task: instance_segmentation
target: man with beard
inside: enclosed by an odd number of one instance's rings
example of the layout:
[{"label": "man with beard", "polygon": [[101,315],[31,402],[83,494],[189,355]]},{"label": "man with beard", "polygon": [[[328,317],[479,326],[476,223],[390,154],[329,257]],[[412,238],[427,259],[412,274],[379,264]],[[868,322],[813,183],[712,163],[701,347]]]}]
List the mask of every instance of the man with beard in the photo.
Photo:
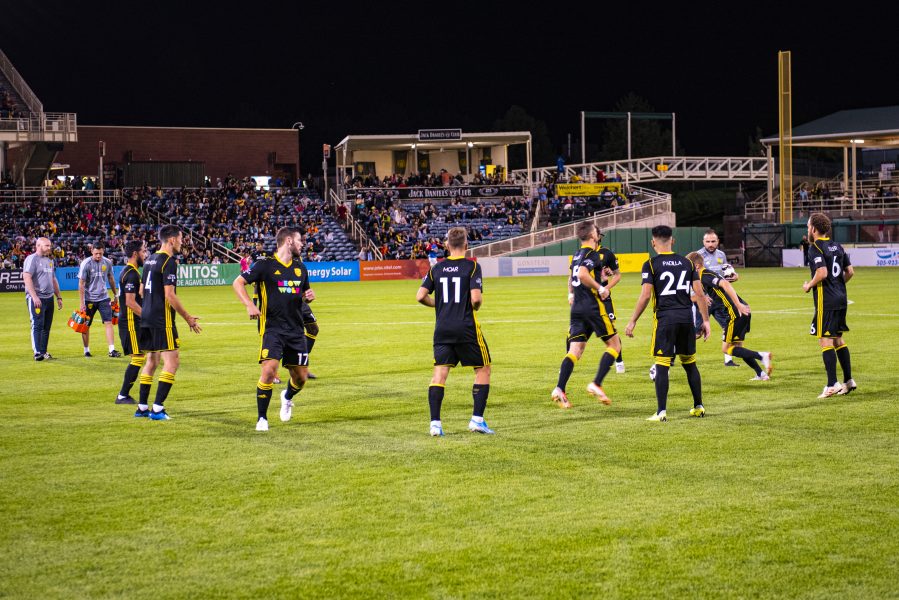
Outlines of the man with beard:
[{"label": "man with beard", "polygon": [[131,357],[131,361],[126,369],[122,386],[115,401],[116,404],[137,404],[130,395],[130,391],[145,363],[145,357],[139,348],[140,321],[142,296],[141,291],[141,275],[138,269],[142,267],[148,253],[143,240],[133,240],[126,243],[124,247],[128,262],[119,279],[119,298],[120,314],[118,326],[123,355]]}]

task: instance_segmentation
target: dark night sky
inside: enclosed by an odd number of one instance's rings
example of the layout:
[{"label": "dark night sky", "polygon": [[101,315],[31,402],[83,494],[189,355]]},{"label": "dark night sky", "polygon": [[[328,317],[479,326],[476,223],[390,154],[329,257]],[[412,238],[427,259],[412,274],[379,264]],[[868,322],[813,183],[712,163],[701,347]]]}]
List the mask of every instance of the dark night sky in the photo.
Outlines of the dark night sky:
[{"label": "dark night sky", "polygon": [[[322,142],[335,143],[349,133],[405,133],[428,127],[460,127],[468,131],[484,131],[514,103],[548,124],[554,143],[561,145],[567,133],[577,134],[579,110],[612,110],[617,100],[630,90],[646,98],[658,112],[677,112],[680,143],[690,155],[746,154],[748,138],[759,125],[767,133],[777,131],[777,50],[793,51],[794,123],[798,124],[843,109],[899,104],[899,85],[894,73],[896,48],[887,35],[858,38],[841,32],[853,21],[867,18],[846,5],[839,11],[804,12],[779,18],[774,6],[679,3],[652,13],[645,2],[633,9],[595,1],[587,7],[542,2],[538,9],[509,9],[524,3],[433,3],[385,3],[379,2],[207,3],[184,0],[180,3],[84,2],[42,0],[6,4],[0,26],[0,45],[50,111],[77,111],[81,124],[264,127],[289,127],[296,120],[304,121],[303,153],[315,157]],[[598,123],[588,127],[588,141],[599,134]]]}]

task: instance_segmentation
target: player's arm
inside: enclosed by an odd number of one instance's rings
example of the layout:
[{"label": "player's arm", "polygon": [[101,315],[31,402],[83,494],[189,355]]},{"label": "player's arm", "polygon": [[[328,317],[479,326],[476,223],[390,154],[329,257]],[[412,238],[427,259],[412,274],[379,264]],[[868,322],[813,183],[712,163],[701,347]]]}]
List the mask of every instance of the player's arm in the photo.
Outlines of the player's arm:
[{"label": "player's arm", "polygon": [[111,268],[107,273],[107,278],[111,289],[113,293],[113,299],[117,294],[117,288],[113,273]]},{"label": "player's arm", "polygon": [[604,287],[591,275],[589,270],[584,266],[580,266],[578,270],[578,278],[582,285],[585,285],[598,291],[601,296],[608,297],[607,288]]},{"label": "player's arm", "polygon": [[827,268],[822,266],[816,269],[815,274],[811,280],[803,284],[803,290],[807,293],[816,286],[827,277]]},{"label": "player's arm", "polygon": [[814,242],[809,248],[808,253],[809,264],[815,268],[814,274],[811,280],[804,283],[803,288],[804,292],[807,293],[827,277],[828,271],[824,255]]},{"label": "player's arm", "polygon": [[164,292],[165,298],[168,303],[187,323],[190,329],[196,333],[200,333],[201,329],[198,323],[199,318],[190,315],[181,303],[176,293],[176,289],[174,285],[164,285]]},{"label": "player's arm", "polygon": [[634,337],[633,333],[636,323],[645,310],[653,294],[653,284],[649,283],[644,283],[641,288],[641,292],[636,304],[631,318],[626,327],[625,332],[628,337]]},{"label": "player's arm", "polygon": [[621,275],[620,270],[616,269],[611,269],[607,267],[604,271],[606,275],[607,279],[606,289],[612,291],[610,290],[617,285],[621,279]]},{"label": "player's arm", "polygon": [[854,270],[852,266],[853,265],[847,265],[844,270],[843,272],[844,282],[848,282],[854,275]]},{"label": "player's arm", "polygon": [[482,291],[479,289],[471,289],[470,292],[471,303],[474,311],[479,310],[482,304]]},{"label": "player's arm", "polygon": [[[707,340],[711,332],[709,321],[708,304],[701,302],[697,302],[696,306],[702,317],[702,327],[703,339]],[[703,294],[704,290],[701,281],[695,278],[692,282],[694,292],[698,295]]]},{"label": "player's arm", "polygon": [[746,316],[750,315],[750,307],[740,301],[738,296],[733,287],[726,279],[720,278],[718,281],[718,285],[727,295],[730,299],[732,304],[737,310],[739,314]]},{"label": "player's arm", "polygon": [[303,269],[303,287],[304,297],[307,303],[310,303],[315,300],[316,297],[314,291],[311,289],[308,272],[304,264]]},{"label": "player's arm", "polygon": [[141,304],[137,302],[137,294],[133,293],[125,292],[125,304],[136,316],[140,317],[142,313],[142,309]]},{"label": "player's arm", "polygon": [[233,282],[232,286],[236,294],[247,310],[250,319],[257,319],[261,313],[258,307],[253,302],[246,290],[246,286],[248,283],[242,275],[238,275]]},{"label": "player's arm", "polygon": [[416,301],[428,307],[435,307],[435,302],[434,298],[430,294],[430,290],[426,287],[423,286],[418,289],[416,296]]}]

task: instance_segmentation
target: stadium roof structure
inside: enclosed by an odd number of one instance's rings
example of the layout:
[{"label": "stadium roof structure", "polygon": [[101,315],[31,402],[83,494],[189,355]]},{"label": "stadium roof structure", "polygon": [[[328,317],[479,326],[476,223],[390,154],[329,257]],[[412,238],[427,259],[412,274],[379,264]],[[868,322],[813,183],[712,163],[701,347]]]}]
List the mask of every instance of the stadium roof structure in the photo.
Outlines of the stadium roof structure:
[{"label": "stadium roof structure", "polygon": [[531,132],[514,132],[470,133],[462,132],[459,140],[434,140],[428,141],[420,140],[418,133],[408,134],[386,135],[348,135],[335,146],[335,150],[345,151],[368,150],[403,150],[418,149],[427,150],[452,149],[464,149],[468,147],[481,147],[522,144],[529,144],[531,140]]},{"label": "stadium roof structure", "polygon": [[[799,126],[792,128],[792,146],[831,147],[849,147],[853,145],[863,148],[879,148],[899,145],[899,105],[875,108],[843,110]],[[779,137],[776,135],[759,140],[766,146],[779,146]]]}]

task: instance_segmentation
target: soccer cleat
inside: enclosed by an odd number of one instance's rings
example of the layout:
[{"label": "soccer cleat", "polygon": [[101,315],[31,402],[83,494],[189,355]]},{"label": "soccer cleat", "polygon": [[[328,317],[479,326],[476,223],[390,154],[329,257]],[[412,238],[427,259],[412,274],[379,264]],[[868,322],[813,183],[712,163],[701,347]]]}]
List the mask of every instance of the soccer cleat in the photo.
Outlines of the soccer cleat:
[{"label": "soccer cleat", "polygon": [[276,376],[273,380],[272,384],[281,384],[282,382],[279,377]]},{"label": "soccer cleat", "polygon": [[149,415],[151,420],[157,421],[166,420],[171,420],[171,418],[164,409],[163,411],[156,412],[154,411]]},{"label": "soccer cleat", "polygon": [[85,358],[91,358],[92,356],[93,355],[89,352],[85,352],[84,355]]},{"label": "soccer cleat", "polygon": [[611,399],[607,396],[602,387],[597,385],[592,381],[587,387],[587,392],[596,397],[602,404],[607,405],[611,405]]},{"label": "soccer cleat", "polygon": [[314,374],[310,372],[307,375],[307,379],[317,379],[317,376]]},{"label": "soccer cleat", "polygon": [[149,409],[145,410],[142,410],[138,408],[134,413],[134,417],[139,418],[147,417],[148,419],[151,415],[151,411]]},{"label": "soccer cleat", "polygon": [[473,419],[469,421],[468,427],[469,431],[477,433],[488,434],[494,434],[495,432],[487,425],[486,421],[477,422]]},{"label": "soccer cleat", "polygon": [[281,401],[280,418],[282,422],[286,422],[291,420],[292,416],[293,401],[286,398],[287,390],[283,389],[280,395]]},{"label": "soccer cleat", "polygon": [[770,376],[764,371],[763,371],[754,377],[749,380],[751,381],[768,381],[770,380]]},{"label": "soccer cleat", "polygon": [[734,361],[728,361],[724,363],[725,368],[726,367],[738,367],[741,366]]},{"label": "soccer cleat", "polygon": [[696,417],[703,418],[705,414],[705,410],[702,404],[695,406],[690,410],[690,416]]},{"label": "soccer cleat", "polygon": [[818,397],[818,399],[822,399],[826,398],[831,397],[838,394],[842,389],[842,385],[838,383],[833,386],[824,386],[822,393]]},{"label": "soccer cleat", "polygon": [[842,384],[838,384],[842,388],[837,393],[837,395],[844,395],[848,394],[857,389],[857,386],[853,379],[850,379]]},{"label": "soccer cleat", "polygon": [[653,364],[650,368],[649,371],[649,376],[652,381],[654,381],[656,377],[656,365]]},{"label": "soccer cleat", "polygon": [[43,358],[45,360],[53,360],[53,356],[52,355],[48,353],[44,353]]},{"label": "soccer cleat", "polygon": [[616,362],[615,365],[616,369],[616,373],[622,374],[625,373],[625,365],[622,360],[622,362]]},{"label": "soccer cleat", "polygon": [[122,357],[122,355],[119,351],[115,350],[113,350],[108,353],[108,357],[113,358],[117,358]]},{"label": "soccer cleat", "polygon": [[667,422],[667,416],[666,411],[661,411],[646,419],[647,421],[656,422]]},{"label": "soccer cleat", "polygon": [[442,428],[442,424],[435,422],[430,423],[429,435],[435,437],[440,437],[445,435]]},{"label": "soccer cleat", "polygon": [[557,402],[561,408],[571,408],[571,404],[567,397],[567,393],[557,386],[552,392],[551,396],[553,401]]},{"label": "soccer cleat", "polygon": [[762,364],[765,370],[765,373],[770,376],[773,370],[773,354],[770,352],[760,352],[762,359]]},{"label": "soccer cleat", "polygon": [[129,395],[125,396],[117,395],[115,400],[115,404],[125,404],[132,405],[137,403],[135,399]]},{"label": "soccer cleat", "polygon": [[269,426],[267,420],[263,418],[259,418],[257,422],[255,430],[261,432],[265,432],[269,431]]},{"label": "soccer cleat", "polygon": [[45,360],[45,358],[43,354],[37,353],[38,354],[34,354],[34,360],[37,361],[41,361]]}]

